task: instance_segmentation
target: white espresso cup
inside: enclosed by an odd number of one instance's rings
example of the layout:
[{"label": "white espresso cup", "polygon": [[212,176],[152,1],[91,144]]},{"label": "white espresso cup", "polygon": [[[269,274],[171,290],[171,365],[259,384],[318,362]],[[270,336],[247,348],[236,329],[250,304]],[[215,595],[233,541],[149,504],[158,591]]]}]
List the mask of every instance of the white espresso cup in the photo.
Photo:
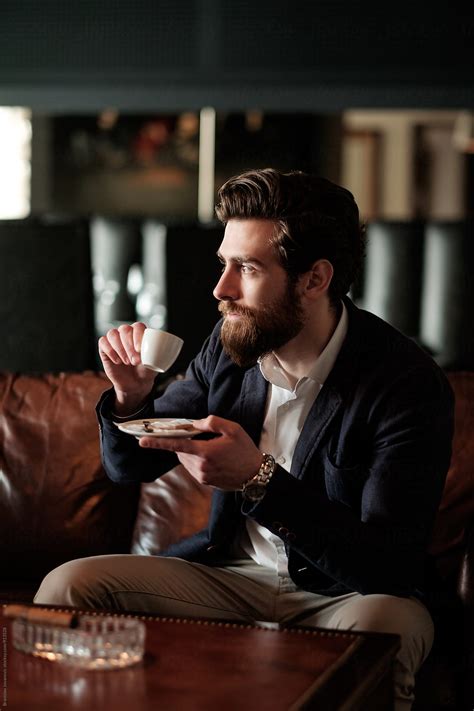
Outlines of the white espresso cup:
[{"label": "white espresso cup", "polygon": [[143,365],[156,372],[165,372],[172,366],[180,352],[184,342],[181,338],[165,331],[149,328],[144,331],[141,347],[141,360]]}]

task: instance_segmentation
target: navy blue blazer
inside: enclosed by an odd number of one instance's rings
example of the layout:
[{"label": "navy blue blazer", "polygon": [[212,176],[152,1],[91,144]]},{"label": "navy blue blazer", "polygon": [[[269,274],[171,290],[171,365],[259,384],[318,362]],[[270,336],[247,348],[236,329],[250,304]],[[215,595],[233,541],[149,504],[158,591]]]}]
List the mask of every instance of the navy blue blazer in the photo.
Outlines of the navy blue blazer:
[{"label": "navy blue blazer", "polygon": [[[450,461],[453,430],[453,392],[443,371],[417,344],[374,315],[359,309],[347,297],[348,332],[335,364],[312,407],[297,442],[290,473],[278,465],[260,504],[244,503],[240,492],[214,491],[208,528],[166,550],[163,554],[214,565],[229,556],[231,546],[247,515],[283,539],[288,553],[290,576],[299,587],[330,596],[350,591],[404,595],[423,595],[423,577],[427,548]],[[187,371],[186,378],[172,383],[161,396],[151,402],[144,416],[203,418],[212,413],[239,423],[258,445],[265,411],[267,385],[258,365],[241,369],[224,353],[219,339],[220,321]],[[154,480],[177,464],[176,454],[140,448],[134,438],[117,430],[110,418],[110,391],[104,394],[98,406],[103,462],[109,477],[118,484]]]}]

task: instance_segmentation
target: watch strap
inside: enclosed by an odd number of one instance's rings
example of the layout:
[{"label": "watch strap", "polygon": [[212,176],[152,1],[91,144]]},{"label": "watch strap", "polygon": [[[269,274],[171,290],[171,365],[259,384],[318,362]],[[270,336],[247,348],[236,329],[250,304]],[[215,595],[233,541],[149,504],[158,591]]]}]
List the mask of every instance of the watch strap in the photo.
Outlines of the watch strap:
[{"label": "watch strap", "polygon": [[254,501],[260,500],[265,495],[265,489],[273,475],[275,467],[275,459],[271,454],[263,453],[260,467],[256,475],[253,476],[242,485],[242,492],[244,497]]}]

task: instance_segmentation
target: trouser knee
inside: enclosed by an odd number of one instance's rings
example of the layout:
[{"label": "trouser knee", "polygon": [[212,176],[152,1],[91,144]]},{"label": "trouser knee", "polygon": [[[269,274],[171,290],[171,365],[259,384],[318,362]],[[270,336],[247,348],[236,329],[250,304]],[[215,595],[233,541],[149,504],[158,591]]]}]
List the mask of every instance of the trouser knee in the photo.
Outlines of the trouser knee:
[{"label": "trouser knee", "polygon": [[429,653],[434,639],[434,626],[430,615],[426,608],[415,599],[384,595],[368,595],[360,596],[334,613],[331,625],[337,628],[390,633],[400,635],[401,649],[399,654],[413,671],[417,670]]},{"label": "trouser knee", "polygon": [[95,609],[108,607],[107,591],[100,575],[100,566],[95,558],[85,558],[70,561],[63,564],[51,571],[43,580],[34,598],[34,604],[51,604]]}]

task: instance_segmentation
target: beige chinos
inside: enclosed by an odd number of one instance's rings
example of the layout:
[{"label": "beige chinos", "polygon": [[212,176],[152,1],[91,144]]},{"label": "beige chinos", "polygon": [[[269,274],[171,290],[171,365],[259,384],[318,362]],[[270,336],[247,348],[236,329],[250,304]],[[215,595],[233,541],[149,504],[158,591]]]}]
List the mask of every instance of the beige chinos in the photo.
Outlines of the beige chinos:
[{"label": "beige chinos", "polygon": [[70,561],[51,571],[44,579],[34,599],[34,603],[118,611],[131,611],[169,616],[198,617],[250,623],[271,622],[283,625],[301,625],[337,629],[395,633],[401,636],[401,648],[395,664],[395,710],[400,711],[410,709],[414,696],[414,676],[431,649],[434,632],[432,620],[426,608],[417,600],[380,594],[365,595],[351,593],[336,597],[323,596],[296,588],[290,579],[278,576],[274,570],[259,565],[249,558],[230,560],[218,567],[212,567],[175,558],[129,555],[105,555]]}]

